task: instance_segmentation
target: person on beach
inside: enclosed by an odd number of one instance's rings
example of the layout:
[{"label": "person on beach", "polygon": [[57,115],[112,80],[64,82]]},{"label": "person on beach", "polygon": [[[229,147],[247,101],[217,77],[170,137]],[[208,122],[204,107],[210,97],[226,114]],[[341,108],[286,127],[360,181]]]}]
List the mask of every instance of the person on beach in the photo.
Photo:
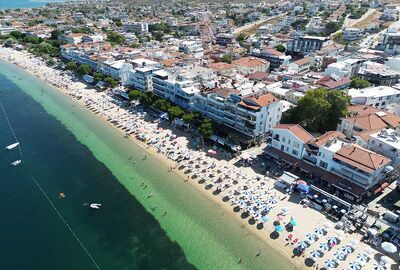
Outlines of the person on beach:
[{"label": "person on beach", "polygon": [[259,257],[261,254],[261,249],[257,252],[256,257]]},{"label": "person on beach", "polygon": [[148,199],[152,197],[152,196],[155,194],[151,193],[147,196]]},{"label": "person on beach", "polygon": [[143,159],[144,160],[146,160],[147,156],[145,155]]},{"label": "person on beach", "polygon": [[238,262],[238,264],[241,264],[243,259],[241,256]]},{"label": "person on beach", "polygon": [[166,210],[162,216],[163,217],[167,215],[167,211]]}]

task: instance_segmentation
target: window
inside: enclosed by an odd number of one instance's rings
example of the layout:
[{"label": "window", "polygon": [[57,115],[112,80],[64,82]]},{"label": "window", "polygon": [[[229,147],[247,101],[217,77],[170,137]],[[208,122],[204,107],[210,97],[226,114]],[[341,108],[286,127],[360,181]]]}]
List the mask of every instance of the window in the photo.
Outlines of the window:
[{"label": "window", "polygon": [[386,103],[387,102],[382,102],[382,106],[384,106]]},{"label": "window", "polygon": [[379,103],[377,103],[376,102],[375,107],[378,107],[379,105]]},{"label": "window", "polygon": [[379,100],[380,101],[384,98],[382,97],[380,97]]},{"label": "window", "polygon": [[327,169],[328,165],[326,162],[322,161],[320,161],[319,166],[325,169]]},{"label": "window", "polygon": [[286,142],[286,138],[284,137],[282,137],[282,142]]},{"label": "window", "polygon": [[292,150],[292,154],[296,156],[298,155],[298,151],[296,150]]}]

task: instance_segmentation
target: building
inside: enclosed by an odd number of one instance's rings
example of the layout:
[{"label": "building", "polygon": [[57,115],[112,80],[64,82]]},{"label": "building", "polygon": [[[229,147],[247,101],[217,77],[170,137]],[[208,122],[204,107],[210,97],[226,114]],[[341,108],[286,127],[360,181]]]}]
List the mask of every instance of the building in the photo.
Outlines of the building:
[{"label": "building", "polygon": [[343,35],[344,39],[348,41],[352,41],[356,40],[361,37],[362,31],[360,29],[356,28],[350,28],[348,27],[343,29]]},{"label": "building", "polygon": [[127,84],[132,86],[133,88],[144,92],[149,91],[153,91],[153,82],[152,80],[153,72],[159,70],[159,68],[158,67],[150,66],[144,66],[142,67],[138,67],[133,70],[132,69],[129,73],[129,77],[128,82]]},{"label": "building", "polygon": [[104,40],[104,37],[101,35],[98,34],[94,35],[86,35],[82,36],[81,41],[85,43],[89,43],[100,42]]},{"label": "building", "polygon": [[270,65],[269,61],[255,57],[243,57],[233,61],[232,64],[237,67],[237,71],[242,74],[245,75],[249,75],[254,73],[258,71],[265,72],[269,72],[269,69]]},{"label": "building", "polygon": [[221,46],[227,46],[235,43],[236,42],[236,38],[235,35],[231,34],[220,34],[216,36],[216,38],[215,43]]},{"label": "building", "polygon": [[370,87],[362,89],[349,89],[348,94],[351,98],[351,103],[361,105],[368,105],[373,106],[380,109],[384,109],[388,104],[396,103],[400,103],[400,90],[387,86],[378,86],[376,87]]},{"label": "building", "polygon": [[73,34],[69,34],[65,35],[65,34],[59,36],[58,39],[61,43],[68,44],[77,44],[82,42],[82,39],[84,35],[79,33],[71,33]]},{"label": "building", "polygon": [[127,32],[132,32],[138,34],[144,34],[149,32],[149,28],[148,23],[144,22],[134,22],[130,23],[124,24],[124,31]]},{"label": "building", "polygon": [[389,28],[383,35],[383,36],[382,40],[378,46],[380,49],[387,53],[392,54],[396,54],[400,52],[400,34],[397,30],[396,28]]},{"label": "building", "polygon": [[289,53],[308,54],[308,53],[320,50],[323,46],[328,44],[329,38],[330,37],[309,36],[305,36],[303,37],[297,37],[287,42],[287,52]]},{"label": "building", "polygon": [[106,61],[98,65],[98,70],[104,74],[104,75],[112,77],[116,79],[117,80],[121,81],[122,85],[127,85],[129,82],[129,73],[133,70],[131,64],[125,62],[125,60],[120,60],[116,61],[112,60],[110,61]]},{"label": "building", "polygon": [[191,40],[189,41],[184,41],[179,44],[179,52],[182,52],[186,54],[190,54],[197,58],[201,58],[204,54],[204,51],[202,43],[200,40],[196,41],[195,40]]},{"label": "building", "polygon": [[399,168],[400,164],[400,126],[397,126],[396,129],[383,129],[380,131],[370,134],[368,142],[368,149],[381,154],[386,157],[391,158],[393,167]]},{"label": "building", "polygon": [[270,62],[270,69],[273,70],[280,67],[282,65],[288,65],[291,59],[291,55],[285,55],[285,53],[280,52],[273,48],[269,47],[263,47],[258,53],[252,52],[253,55],[265,59]]},{"label": "building", "polygon": [[306,57],[301,59],[300,59],[293,62],[288,65],[288,69],[289,73],[294,74],[301,74],[309,71],[311,66],[311,63],[310,58]]},{"label": "building", "polygon": [[335,75],[339,77],[343,77],[350,78],[357,74],[358,71],[362,64],[363,60],[357,59],[347,59],[345,60],[340,62],[336,62],[329,64],[326,68],[324,72],[327,75]]},{"label": "building", "polygon": [[224,89],[216,88],[208,91],[203,91],[195,96],[194,102],[190,106],[191,110],[200,112],[201,114],[210,118],[219,124],[226,127],[225,131],[233,131],[229,133],[232,136],[236,136],[244,143],[264,137],[271,127],[276,126],[280,121],[282,113],[282,105],[277,98],[270,94],[265,94],[258,96],[244,97],[240,97],[238,91],[234,89]]},{"label": "building", "polygon": [[325,76],[320,79],[316,82],[316,84],[329,89],[332,90],[340,90],[345,89],[349,87],[351,83],[351,80],[345,77],[340,77],[335,75],[331,75],[329,76]]},{"label": "building", "polygon": [[377,62],[366,61],[361,65],[359,70],[357,74],[360,77],[373,83],[377,85],[384,85],[389,86],[393,85],[397,83],[400,77],[400,73],[397,72],[391,69],[385,65],[383,64],[375,63]]},{"label": "building", "polygon": [[399,17],[399,13],[396,5],[385,5],[383,10],[383,14],[381,15],[381,19],[389,21],[397,21]]}]

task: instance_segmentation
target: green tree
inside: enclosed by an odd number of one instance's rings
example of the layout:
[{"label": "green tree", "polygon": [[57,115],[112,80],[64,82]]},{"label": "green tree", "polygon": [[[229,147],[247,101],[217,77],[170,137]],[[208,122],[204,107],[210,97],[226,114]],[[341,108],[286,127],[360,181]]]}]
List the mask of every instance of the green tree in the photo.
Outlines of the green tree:
[{"label": "green tree", "polygon": [[50,39],[54,40],[58,40],[58,38],[62,33],[62,31],[57,29],[51,31],[51,35]]},{"label": "green tree", "polygon": [[169,108],[167,112],[168,112],[168,116],[171,121],[176,118],[180,118],[184,113],[184,111],[178,106],[173,106]]},{"label": "green tree", "polygon": [[300,124],[310,132],[323,132],[331,130],[335,130],[340,118],[348,114],[347,108],[350,103],[350,97],[343,91],[337,91],[322,88],[308,91],[299,101],[296,107],[290,109],[283,114],[281,122],[284,123],[293,123]]},{"label": "green tree", "polygon": [[72,61],[68,62],[66,65],[66,69],[69,70],[75,71],[77,70],[77,66],[76,62]]},{"label": "green tree", "polygon": [[140,97],[144,94],[139,90],[133,90],[131,91],[130,91],[128,95],[130,100],[136,100],[140,99]]},{"label": "green tree", "polygon": [[94,83],[95,81],[96,83],[103,80],[104,79],[104,75],[103,74],[99,72],[95,72],[93,76]]},{"label": "green tree", "polygon": [[353,88],[359,89],[369,87],[371,84],[366,80],[356,76],[357,77],[353,77],[351,82],[350,87]]},{"label": "green tree", "polygon": [[82,75],[86,75],[90,73],[90,69],[89,65],[85,64],[81,64],[78,68],[77,70],[78,74]]},{"label": "green tree", "polygon": [[229,54],[226,54],[222,56],[221,61],[225,63],[231,64],[233,60],[233,56]]},{"label": "green tree", "polygon": [[119,83],[112,77],[105,77],[104,80],[104,82],[108,83],[112,88],[117,87],[115,86]]},{"label": "green tree", "polygon": [[56,64],[54,63],[56,63],[54,59],[50,58],[47,62],[47,65],[52,66]]},{"label": "green tree", "polygon": [[13,37],[18,40],[23,38],[27,35],[19,31],[13,30],[15,31],[11,31],[9,34],[9,36]]},{"label": "green tree", "polygon": [[199,131],[202,136],[203,139],[206,138],[210,137],[214,132],[214,124],[212,120],[208,118],[204,119],[199,128]]},{"label": "green tree", "polygon": [[325,28],[327,29],[325,30],[328,35],[333,33],[340,29],[340,25],[338,23],[330,21],[331,22],[326,23]]},{"label": "green tree", "polygon": [[168,111],[168,110],[171,106],[170,102],[164,99],[160,99],[156,100],[153,104],[153,106],[157,109],[165,112]]},{"label": "green tree", "polygon": [[113,45],[120,45],[124,43],[125,41],[125,37],[122,35],[118,33],[111,31],[107,33],[107,41],[108,41]]},{"label": "green tree", "polygon": [[139,99],[141,104],[146,107],[152,105],[154,101],[155,98],[153,92],[148,91],[141,95]]},{"label": "green tree", "polygon": [[286,50],[285,46],[281,44],[279,44],[275,46],[275,49],[280,52],[284,53]]},{"label": "green tree", "polygon": [[237,39],[239,42],[243,42],[246,38],[247,37],[246,34],[242,33],[240,33],[237,38]]}]

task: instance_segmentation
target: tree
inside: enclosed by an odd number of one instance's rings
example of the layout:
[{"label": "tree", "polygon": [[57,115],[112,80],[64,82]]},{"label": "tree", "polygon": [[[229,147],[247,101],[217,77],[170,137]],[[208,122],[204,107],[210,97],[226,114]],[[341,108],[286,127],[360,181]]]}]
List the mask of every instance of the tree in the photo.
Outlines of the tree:
[{"label": "tree", "polygon": [[237,39],[239,42],[243,42],[246,38],[247,37],[246,34],[242,33],[240,33],[237,38]]},{"label": "tree", "polygon": [[90,73],[90,69],[89,65],[85,64],[82,64],[78,67],[77,72],[81,75],[86,75]]},{"label": "tree", "polygon": [[153,104],[153,106],[157,109],[165,112],[168,111],[168,110],[171,106],[170,102],[164,99],[160,99],[156,100]]},{"label": "tree", "polygon": [[221,61],[226,63],[231,64],[233,60],[233,56],[228,54],[224,54],[226,55],[222,56]]},{"label": "tree", "polygon": [[144,94],[139,90],[133,90],[131,91],[130,91],[128,95],[130,100],[136,100],[140,99],[140,97]]},{"label": "tree", "polygon": [[357,89],[369,87],[371,84],[366,80],[359,77],[353,77],[350,85],[351,88],[355,88]]},{"label": "tree", "polygon": [[76,62],[72,61],[68,62],[66,65],[66,69],[69,70],[75,71],[77,70],[77,66]]},{"label": "tree", "polygon": [[343,91],[336,91],[322,88],[308,91],[299,101],[296,107],[290,109],[284,113],[283,112],[281,123],[293,123],[300,124],[309,131],[314,132],[323,132],[336,129],[336,126],[340,119],[348,114],[347,108],[350,103],[350,97]]},{"label": "tree", "polygon": [[62,31],[57,29],[51,31],[51,37],[49,37],[53,40],[58,40],[58,38],[62,33]]},{"label": "tree", "polygon": [[104,80],[104,82],[108,83],[113,89],[117,84],[118,82],[112,77],[105,77]]},{"label": "tree", "polygon": [[56,64],[54,63],[56,63],[54,59],[50,58],[47,62],[47,65],[52,66]]},{"label": "tree", "polygon": [[210,137],[214,132],[214,124],[211,119],[207,118],[200,124],[199,131],[203,138],[203,139],[206,138]]},{"label": "tree", "polygon": [[139,99],[141,104],[146,107],[151,105],[152,104],[154,100],[154,96],[153,92],[148,91],[141,95]]},{"label": "tree", "polygon": [[120,45],[124,43],[125,41],[125,37],[122,35],[118,33],[112,31],[107,33],[107,41],[108,41],[113,45]]},{"label": "tree", "polygon": [[285,46],[281,44],[279,44],[275,46],[275,49],[280,52],[284,53],[286,50]]},{"label": "tree", "polygon": [[18,40],[23,38],[27,35],[19,31],[13,30],[15,31],[11,31],[9,34],[9,36],[13,37]]},{"label": "tree", "polygon": [[173,106],[169,108],[167,112],[168,112],[168,116],[171,121],[176,118],[180,118],[184,113],[182,109],[178,106]]},{"label": "tree", "polygon": [[325,27],[326,29],[326,34],[330,35],[331,34],[335,32],[340,29],[340,25],[338,23],[330,21],[331,22],[326,23]]},{"label": "tree", "polygon": [[103,80],[104,79],[104,75],[103,74],[99,72],[95,72],[93,76],[94,83],[95,81],[96,83]]}]

